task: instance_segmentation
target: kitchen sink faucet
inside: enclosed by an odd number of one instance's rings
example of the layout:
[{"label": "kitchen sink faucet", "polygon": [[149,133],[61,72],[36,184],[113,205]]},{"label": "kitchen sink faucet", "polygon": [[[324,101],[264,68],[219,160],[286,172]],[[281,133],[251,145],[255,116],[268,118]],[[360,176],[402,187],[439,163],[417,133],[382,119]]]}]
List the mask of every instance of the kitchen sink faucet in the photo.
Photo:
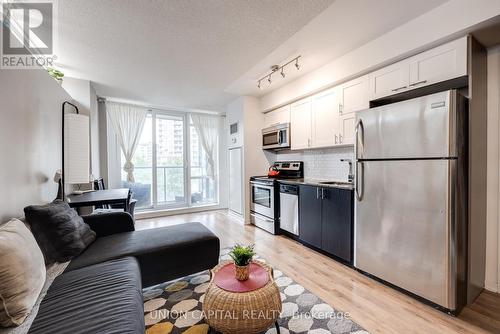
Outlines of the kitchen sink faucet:
[{"label": "kitchen sink faucet", "polygon": [[353,163],[351,159],[340,159],[340,161],[344,162],[348,162],[349,166],[348,182],[353,182],[354,180],[353,167]]}]

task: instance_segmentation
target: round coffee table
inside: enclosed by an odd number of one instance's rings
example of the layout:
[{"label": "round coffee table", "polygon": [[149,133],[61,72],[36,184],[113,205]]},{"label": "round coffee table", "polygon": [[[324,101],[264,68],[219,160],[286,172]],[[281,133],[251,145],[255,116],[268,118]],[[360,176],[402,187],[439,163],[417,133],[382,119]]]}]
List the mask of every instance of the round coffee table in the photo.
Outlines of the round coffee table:
[{"label": "round coffee table", "polygon": [[271,267],[259,261],[253,261],[250,270],[250,277],[248,281],[240,282],[233,275],[229,276],[229,272],[233,273],[234,265],[231,261],[224,261],[211,270],[211,279],[204,298],[202,307],[207,322],[211,330],[215,330],[226,334],[239,333],[258,334],[268,329],[274,324],[279,334],[279,326],[277,322],[282,309],[281,299],[279,290],[274,281],[273,274]]}]

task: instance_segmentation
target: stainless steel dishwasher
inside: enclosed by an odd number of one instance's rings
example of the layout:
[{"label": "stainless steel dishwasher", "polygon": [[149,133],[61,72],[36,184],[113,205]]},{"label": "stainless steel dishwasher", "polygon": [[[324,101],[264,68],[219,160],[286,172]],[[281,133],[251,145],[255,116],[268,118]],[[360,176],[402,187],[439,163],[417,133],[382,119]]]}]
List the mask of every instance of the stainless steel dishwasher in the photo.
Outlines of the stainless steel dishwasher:
[{"label": "stainless steel dishwasher", "polygon": [[298,208],[298,199],[299,187],[295,185],[280,184],[280,228],[285,231],[297,236],[299,235]]}]

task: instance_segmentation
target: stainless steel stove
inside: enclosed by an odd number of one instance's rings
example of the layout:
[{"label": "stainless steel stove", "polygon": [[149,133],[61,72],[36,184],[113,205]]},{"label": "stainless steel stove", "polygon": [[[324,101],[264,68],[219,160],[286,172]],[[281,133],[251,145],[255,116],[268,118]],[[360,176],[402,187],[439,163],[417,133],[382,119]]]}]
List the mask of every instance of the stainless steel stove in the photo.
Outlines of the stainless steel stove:
[{"label": "stainless steel stove", "polygon": [[272,177],[268,176],[255,176],[250,178],[251,200],[250,208],[251,210],[251,223],[273,234],[277,234],[279,229],[279,214],[280,210],[279,205],[279,185],[277,180],[282,179],[290,179],[303,178],[303,161],[285,161],[281,162],[277,162],[273,165],[280,174]]}]

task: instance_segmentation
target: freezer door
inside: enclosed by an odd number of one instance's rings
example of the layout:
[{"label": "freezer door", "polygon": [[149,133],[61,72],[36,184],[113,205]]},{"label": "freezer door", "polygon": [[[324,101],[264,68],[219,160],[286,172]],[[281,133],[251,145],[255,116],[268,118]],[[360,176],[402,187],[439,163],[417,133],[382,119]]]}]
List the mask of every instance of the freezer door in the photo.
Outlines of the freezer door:
[{"label": "freezer door", "polygon": [[453,255],[449,246],[454,243],[451,234],[454,218],[454,202],[450,200],[454,195],[453,184],[448,181],[454,177],[456,166],[456,160],[430,160],[406,161],[371,161],[359,163],[360,176],[363,184],[363,198],[356,201],[356,241],[355,266],[368,273],[449,309],[454,309],[456,304],[456,287]]},{"label": "freezer door", "polygon": [[389,159],[455,157],[457,153],[454,140],[449,138],[455,138],[455,108],[450,106],[450,99],[454,101],[453,97],[456,91],[447,91],[418,98],[358,112],[357,135],[357,159]]}]

